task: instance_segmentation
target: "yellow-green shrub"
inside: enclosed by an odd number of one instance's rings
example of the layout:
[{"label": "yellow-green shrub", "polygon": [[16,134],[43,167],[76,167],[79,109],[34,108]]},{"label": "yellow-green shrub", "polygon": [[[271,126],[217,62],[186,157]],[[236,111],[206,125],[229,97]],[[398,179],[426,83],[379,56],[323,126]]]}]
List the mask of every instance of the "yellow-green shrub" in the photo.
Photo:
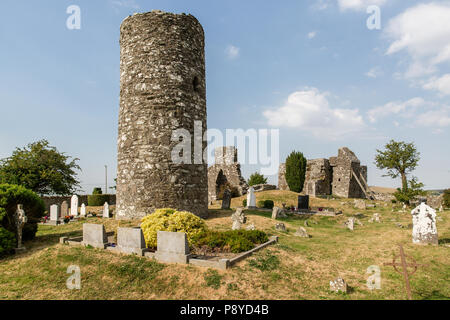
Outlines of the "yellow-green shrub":
[{"label": "yellow-green shrub", "polygon": [[174,209],[167,208],[156,210],[154,213],[143,218],[141,224],[141,228],[143,232],[147,247],[152,248],[157,248],[157,231],[182,232],[186,232],[189,243],[191,243],[193,239],[203,232],[207,230],[205,222],[200,218],[189,212],[183,211],[177,211]]}]

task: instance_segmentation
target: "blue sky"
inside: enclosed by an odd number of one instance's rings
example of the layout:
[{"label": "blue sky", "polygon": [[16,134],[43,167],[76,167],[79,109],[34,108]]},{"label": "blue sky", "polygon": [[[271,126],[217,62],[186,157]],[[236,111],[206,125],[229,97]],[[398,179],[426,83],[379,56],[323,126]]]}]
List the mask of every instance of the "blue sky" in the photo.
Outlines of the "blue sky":
[{"label": "blue sky", "polygon": [[[0,136],[0,158],[8,157],[14,149],[44,138],[61,151],[79,159],[83,170],[80,177],[84,191],[90,192],[94,186],[102,186],[104,179],[104,164],[109,166],[109,181],[115,178],[117,128],[119,101],[119,28],[122,21],[129,14],[157,9],[172,12],[193,14],[204,25],[206,41],[208,127],[220,129],[280,128],[280,157],[283,161],[292,150],[302,151],[308,159],[335,156],[339,147],[349,146],[368,167],[369,184],[396,187],[400,183],[381,176],[383,172],[374,167],[375,148],[381,148],[391,139],[414,142],[422,155],[419,167],[414,173],[429,189],[449,187],[450,175],[450,1],[350,0],[245,1],[177,0],[152,1],[134,0],[42,0],[38,1],[4,0],[0,2],[0,58],[1,64],[0,83],[1,113]],[[381,30],[369,30],[365,23],[370,16],[365,9],[373,3],[381,8]],[[66,8],[77,4],[81,10],[81,30],[68,30]],[[243,173],[246,178],[259,167],[243,165]],[[269,182],[276,183],[276,177],[269,177]]]}]

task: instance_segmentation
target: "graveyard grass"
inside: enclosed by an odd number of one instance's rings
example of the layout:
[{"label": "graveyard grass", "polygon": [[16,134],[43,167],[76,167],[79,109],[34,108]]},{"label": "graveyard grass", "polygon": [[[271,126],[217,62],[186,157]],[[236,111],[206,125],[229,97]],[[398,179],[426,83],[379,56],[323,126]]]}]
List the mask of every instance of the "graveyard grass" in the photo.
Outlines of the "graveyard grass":
[{"label": "graveyard grass", "polygon": [[[413,299],[450,299],[450,248],[445,245],[450,245],[450,210],[437,215],[443,219],[437,221],[440,246],[412,245],[411,240],[411,216],[409,212],[398,212],[401,206],[378,202],[377,207],[362,211],[354,208],[350,199],[325,200],[312,198],[312,206],[334,207],[343,211],[343,215],[335,217],[311,217],[305,227],[306,218],[300,217],[272,220],[271,212],[245,211],[248,218],[247,224],[255,223],[256,228],[280,237],[278,244],[264,249],[226,271],[216,270],[186,265],[165,265],[146,258],[116,254],[109,251],[58,244],[59,237],[82,235],[82,221],[56,227],[40,226],[36,240],[24,243],[28,250],[22,254],[0,260],[0,299],[328,299],[407,299],[403,279],[392,267],[382,265],[386,262],[392,262],[393,255],[398,253],[397,244],[402,244],[406,254],[412,257],[420,264],[425,264],[411,278]],[[216,230],[230,230],[232,210],[219,210],[220,205],[218,201],[210,210],[210,218],[206,220],[209,227]],[[295,206],[297,193],[284,191],[268,191],[255,194],[258,200],[272,199],[278,207],[283,203]],[[370,291],[366,285],[367,278],[366,269],[372,265],[378,265],[381,269],[381,290]],[[81,269],[81,290],[70,290],[66,288],[67,268],[71,265],[78,265]],[[329,291],[329,281],[339,277],[344,278],[349,286],[348,294],[337,294]],[[356,226],[353,232],[342,226],[347,218],[357,213],[362,213],[367,217],[359,218],[364,226]],[[119,222],[112,219],[90,218],[89,223],[104,223],[108,232],[117,230]],[[293,236],[299,226],[306,228],[312,238],[306,239]],[[373,213],[381,214],[382,224],[368,222]],[[285,223],[288,229],[286,233],[275,231],[275,225],[279,222]],[[121,221],[119,226],[137,226],[139,221]],[[241,206],[244,197],[232,199],[232,207]],[[397,227],[398,222],[406,228]]]}]

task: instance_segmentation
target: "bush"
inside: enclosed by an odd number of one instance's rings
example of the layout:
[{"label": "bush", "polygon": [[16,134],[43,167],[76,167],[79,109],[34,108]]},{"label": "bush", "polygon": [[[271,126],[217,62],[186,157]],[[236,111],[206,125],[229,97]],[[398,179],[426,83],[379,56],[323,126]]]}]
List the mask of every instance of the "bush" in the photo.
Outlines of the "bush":
[{"label": "bush", "polygon": [[302,192],[304,184],[305,179],[306,171],[307,160],[301,152],[292,152],[286,160],[286,171],[285,178],[286,176],[286,181],[291,191],[299,193]]},{"label": "bush", "polygon": [[257,172],[255,172],[255,173],[251,175],[248,181],[248,185],[251,186],[257,185],[260,184],[266,184],[267,182],[267,178],[264,178],[264,175],[260,174]]},{"label": "bush", "polygon": [[107,202],[109,201],[109,195],[98,194],[88,195],[88,206],[102,206]]},{"label": "bush", "polygon": [[266,233],[258,230],[235,230],[231,231],[226,231],[222,232],[218,231],[206,231],[193,238],[193,244],[200,247],[205,246],[214,249],[228,250],[234,253],[244,252],[254,248],[256,244],[261,244],[268,241],[268,237]]},{"label": "bush", "polygon": [[14,220],[14,215],[17,209],[17,204],[22,204],[28,220],[23,229],[23,241],[33,240],[37,231],[37,224],[44,215],[45,211],[45,206],[43,201],[36,193],[21,186],[6,184],[0,184],[0,225],[7,230],[15,235],[16,231],[16,228]]},{"label": "bush", "polygon": [[154,213],[143,218],[141,223],[141,227],[148,248],[157,248],[157,231],[184,232],[187,234],[188,242],[192,243],[193,238],[196,237],[207,230],[205,222],[200,218],[189,212],[176,211],[175,209],[165,208],[167,209],[157,209]]},{"label": "bush", "polygon": [[247,199],[244,199],[243,202],[242,202],[244,207],[247,207]]},{"label": "bush", "polygon": [[0,226],[0,257],[6,254],[7,254],[15,247],[16,243],[16,239],[14,233],[11,232]]},{"label": "bush", "polygon": [[97,195],[102,194],[102,189],[100,187],[96,187],[96,189],[95,187],[92,193],[93,195]]},{"label": "bush", "polygon": [[450,189],[446,189],[444,192],[443,202],[443,206],[446,208],[450,208]]},{"label": "bush", "polygon": [[273,209],[274,205],[274,201],[270,200],[265,200],[264,203],[264,208],[271,209]]},{"label": "bush", "polygon": [[259,202],[258,200],[257,206],[260,208],[273,209],[274,205],[274,202],[271,200],[260,200]]}]

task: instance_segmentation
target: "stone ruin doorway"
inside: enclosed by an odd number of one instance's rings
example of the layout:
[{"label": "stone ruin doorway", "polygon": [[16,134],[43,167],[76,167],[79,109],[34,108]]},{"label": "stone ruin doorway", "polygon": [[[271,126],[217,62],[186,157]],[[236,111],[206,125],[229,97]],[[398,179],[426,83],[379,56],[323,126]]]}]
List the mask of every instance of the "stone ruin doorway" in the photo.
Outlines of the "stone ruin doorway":
[{"label": "stone ruin doorway", "polygon": [[217,177],[216,182],[216,196],[217,200],[220,200],[221,196],[220,195],[221,187],[227,185],[228,181],[226,177],[223,173],[223,170],[220,170]]}]

